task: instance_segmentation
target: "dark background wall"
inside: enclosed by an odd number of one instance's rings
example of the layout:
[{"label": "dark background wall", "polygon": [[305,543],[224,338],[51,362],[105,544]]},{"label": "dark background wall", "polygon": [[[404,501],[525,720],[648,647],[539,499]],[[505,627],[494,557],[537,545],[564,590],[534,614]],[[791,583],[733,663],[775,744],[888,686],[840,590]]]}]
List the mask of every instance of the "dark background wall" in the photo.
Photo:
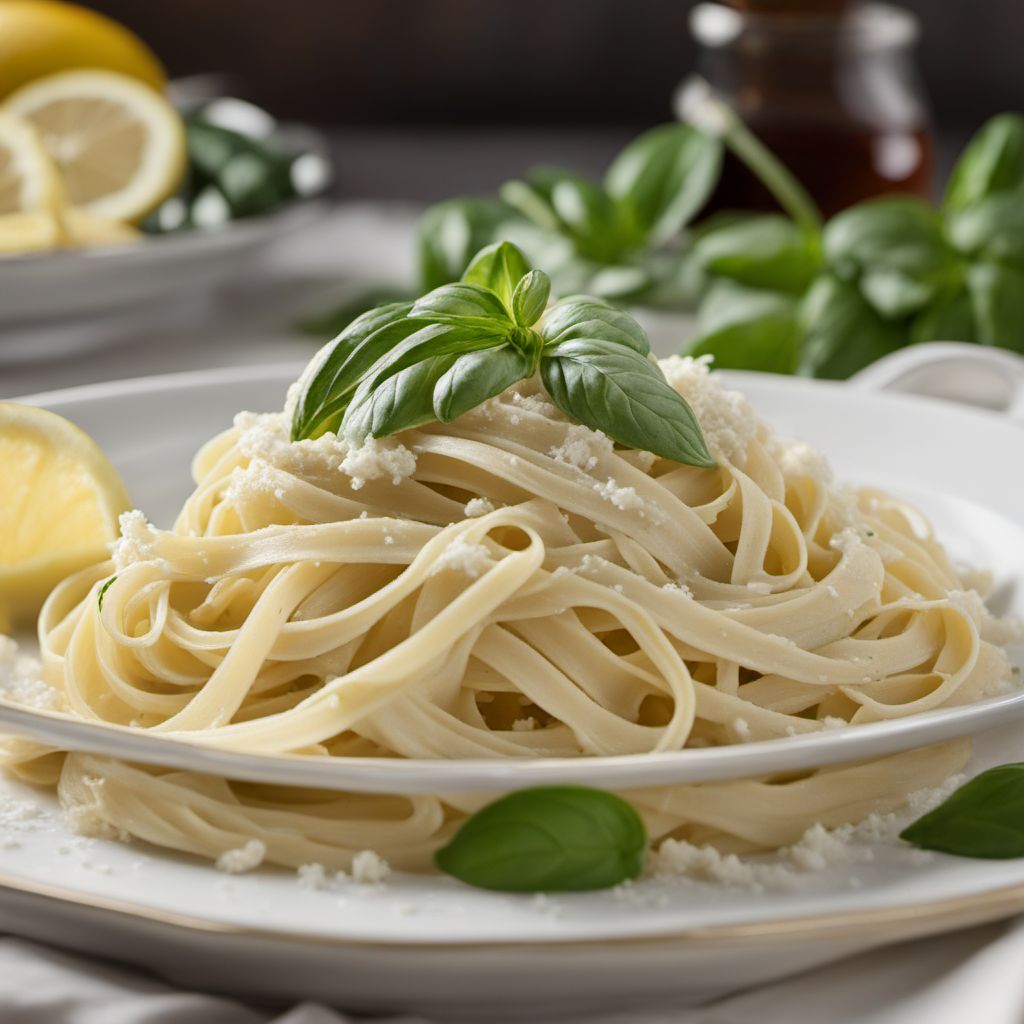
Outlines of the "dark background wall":
[{"label": "dark background wall", "polygon": [[[235,72],[246,85],[251,98],[288,117],[347,124],[488,124],[589,123],[635,125],[652,123],[667,116],[670,91],[694,61],[687,30],[688,0],[215,0],[85,0],[134,28],[157,49],[175,75],[217,70]],[[1020,0],[904,0],[923,20],[922,66],[940,123],[967,126],[1007,106],[1024,107],[1024,2]]]}]

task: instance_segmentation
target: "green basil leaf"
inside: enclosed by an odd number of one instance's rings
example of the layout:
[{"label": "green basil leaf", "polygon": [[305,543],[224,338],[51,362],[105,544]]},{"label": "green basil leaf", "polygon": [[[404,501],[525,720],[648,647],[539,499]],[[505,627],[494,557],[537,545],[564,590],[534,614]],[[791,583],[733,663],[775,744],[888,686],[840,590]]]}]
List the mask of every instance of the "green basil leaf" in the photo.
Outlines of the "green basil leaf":
[{"label": "green basil leaf", "polygon": [[356,442],[362,441],[368,437],[381,438],[434,421],[436,417],[433,405],[433,392],[438,382],[459,358],[459,353],[448,352],[437,355],[432,355],[387,377],[371,387],[367,387],[365,381],[357,391],[346,411],[341,428],[345,436]]},{"label": "green basil leaf", "polygon": [[947,234],[952,245],[962,253],[972,258],[1004,262],[1024,269],[1024,188],[989,195],[971,206],[947,216]]},{"label": "green basil leaf", "polygon": [[542,271],[534,270],[528,273],[518,282],[513,293],[510,307],[516,323],[523,327],[531,327],[540,317],[548,304],[551,288],[550,278]]},{"label": "green basil leaf", "polygon": [[901,833],[901,838],[921,848],[962,856],[989,859],[1006,859],[1024,856],[1024,764],[1012,763],[987,770],[958,789],[939,806],[916,821]]},{"label": "green basil leaf", "polygon": [[548,393],[562,411],[595,430],[600,430],[620,443],[689,465],[711,467],[715,465],[708,451],[700,426],[688,404],[668,383],[658,367],[633,348],[600,340],[575,338],[546,348],[541,363],[541,375]]},{"label": "green basil leaf", "polygon": [[460,355],[447,371],[438,379],[433,391],[433,411],[440,422],[450,422],[531,375],[531,360],[525,352],[510,342],[497,348]]},{"label": "green basil leaf", "polygon": [[803,304],[802,313],[804,336],[798,371],[802,375],[833,379],[844,379],[900,346],[904,340],[898,328],[885,322],[865,300],[856,286],[824,274],[812,286]]},{"label": "green basil leaf", "polygon": [[607,172],[605,186],[609,195],[618,202],[634,232],[656,246],[674,237],[705,204],[718,181],[722,158],[722,146],[720,141],[685,124],[665,124],[644,133],[628,145],[616,158]]},{"label": "green basil leaf", "polygon": [[480,286],[496,294],[507,311],[512,312],[512,296],[519,282],[529,273],[531,268],[521,250],[510,242],[502,241],[485,247],[474,256],[462,277],[463,282]]},{"label": "green basil leaf", "polygon": [[394,345],[419,329],[423,324],[406,319],[412,303],[393,303],[367,312],[357,318],[335,339],[321,348],[307,366],[298,382],[298,395],[292,419],[291,436],[292,441],[318,436],[336,427],[342,413],[363,374],[383,355],[392,349]]},{"label": "green basil leaf", "polygon": [[409,316],[432,322],[458,323],[467,326],[475,325],[481,327],[494,324],[512,325],[510,315],[502,301],[492,290],[479,284],[470,282],[455,282],[435,289],[417,300],[410,311]]},{"label": "green basil leaf", "polygon": [[449,844],[437,852],[434,859],[440,870],[470,885],[485,889],[513,892],[547,892],[584,891],[608,888],[641,875],[647,847],[647,831],[637,811],[614,794],[588,788],[566,786],[531,789],[512,793],[479,810],[464,823]]},{"label": "green basil leaf", "polygon": [[444,201],[429,208],[422,217],[417,229],[417,241],[421,290],[426,291],[459,280],[474,254],[503,234],[502,227],[521,219],[514,209],[502,202],[473,198],[458,198]]},{"label": "green basil leaf", "polygon": [[912,322],[910,328],[910,340],[915,343],[934,341],[951,341],[974,342],[978,340],[973,306],[970,294],[964,287],[951,294],[942,297],[923,310]]},{"label": "green basil leaf", "polygon": [[968,288],[971,296],[976,325],[976,340],[984,344],[1005,348],[1024,353],[1024,271],[996,264],[977,263],[968,269]]},{"label": "green basil leaf", "polygon": [[862,281],[866,297],[883,316],[902,316],[922,308],[944,288],[956,283],[961,272],[954,255],[944,240],[938,215],[924,201],[908,198],[885,198],[861,203],[839,214],[827,224],[823,236],[825,259],[836,276],[847,282]]},{"label": "green basil leaf", "polygon": [[995,193],[1024,186],[1024,116],[1007,112],[992,118],[978,131],[961,156],[950,177],[944,200],[945,209],[951,211],[962,210]]},{"label": "green basil leaf", "polygon": [[627,313],[592,297],[582,296],[568,298],[555,305],[545,316],[540,332],[546,349],[574,339],[595,339],[631,349],[644,357],[651,351],[646,334],[634,318]]},{"label": "green basil leaf", "polygon": [[754,291],[729,283],[723,282],[710,289],[700,310],[699,333],[687,349],[688,356],[713,355],[716,368],[751,370],[788,374],[796,372],[802,332],[798,306],[794,299],[776,292]]},{"label": "green basil leaf", "polygon": [[819,270],[821,261],[820,238],[803,230],[787,218],[776,215],[764,215],[734,222],[702,235],[694,246],[694,255],[707,272],[755,288],[763,288],[797,294],[803,293]]}]

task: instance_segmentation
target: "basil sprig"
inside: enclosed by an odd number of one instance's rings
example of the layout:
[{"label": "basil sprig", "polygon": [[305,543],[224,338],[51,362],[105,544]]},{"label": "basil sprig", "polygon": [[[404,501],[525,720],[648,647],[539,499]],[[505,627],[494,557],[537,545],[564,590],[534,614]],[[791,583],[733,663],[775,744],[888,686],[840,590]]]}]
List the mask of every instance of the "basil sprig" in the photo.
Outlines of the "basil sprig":
[{"label": "basil sprig", "polygon": [[921,848],[968,857],[988,859],[1006,859],[1024,856],[1024,763],[1011,763],[985,771],[957,790],[939,806],[901,832],[901,838]]},{"label": "basil sprig", "polygon": [[[890,197],[866,201],[841,212],[819,230],[806,220],[772,215],[738,219],[708,227],[695,244],[694,257],[706,278],[692,353],[713,353],[719,366],[791,372],[820,377],[844,378],[906,343],[931,340],[967,341],[1024,351],[1024,116],[1004,113],[983,127],[965,150],[952,175],[942,204],[938,209],[915,197]],[[721,282],[732,285],[728,330],[704,307],[714,307]]]},{"label": "basil sprig", "polygon": [[611,793],[590,788],[565,786],[530,789],[512,793],[481,809],[464,823],[449,844],[435,854],[436,866],[442,871],[477,888],[520,893],[585,891],[608,888],[641,875],[648,843],[643,821],[631,805]]},{"label": "basil sprig", "polygon": [[570,297],[547,310],[551,282],[543,271],[531,270],[520,249],[505,241],[483,248],[473,259],[460,281],[434,289],[413,303],[395,303],[364,313],[315,356],[301,377],[292,422],[292,440],[312,438],[334,430],[353,440],[383,437],[433,421],[449,422],[537,372],[553,401],[564,413],[623,444],[694,466],[714,466],[695,415],[650,358],[647,337],[632,317],[596,298]]}]

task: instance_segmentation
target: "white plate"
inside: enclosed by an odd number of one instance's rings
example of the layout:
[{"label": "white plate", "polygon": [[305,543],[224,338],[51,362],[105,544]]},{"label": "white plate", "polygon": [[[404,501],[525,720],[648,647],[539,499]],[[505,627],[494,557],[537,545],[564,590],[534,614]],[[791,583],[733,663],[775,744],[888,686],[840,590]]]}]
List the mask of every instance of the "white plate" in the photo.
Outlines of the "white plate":
[{"label": "white plate", "polygon": [[[1024,861],[988,862],[942,857],[911,864],[904,849],[881,848],[872,863],[830,869],[793,891],[756,893],[674,881],[645,881],[621,893],[582,894],[543,900],[475,892],[443,877],[399,877],[380,889],[350,886],[315,892],[302,889],[293,873],[271,871],[230,879],[202,863],[137,846],[73,838],[59,821],[51,796],[30,793],[45,809],[9,834],[17,845],[0,850],[0,928],[145,965],[184,983],[257,997],[317,998],[355,1008],[496,1014],[600,1005],[606,1009],[666,998],[695,1001],[896,939],[993,918],[1024,908]],[[790,379],[731,374],[768,421],[825,449],[843,478],[878,483],[924,505],[956,556],[994,569],[1004,609],[1021,607],[1020,523],[1024,485],[1018,472],[1003,472],[1022,442],[1018,428],[998,417],[921,399],[869,394],[849,388]],[[138,502],[167,523],[188,491],[187,460],[199,443],[227,424],[236,408],[278,408],[297,367],[193,375],[81,389],[36,399],[76,420],[108,449]],[[979,743],[978,767],[1023,757],[1024,745],[1012,727]],[[0,788],[0,801],[24,791],[8,780]]]}]

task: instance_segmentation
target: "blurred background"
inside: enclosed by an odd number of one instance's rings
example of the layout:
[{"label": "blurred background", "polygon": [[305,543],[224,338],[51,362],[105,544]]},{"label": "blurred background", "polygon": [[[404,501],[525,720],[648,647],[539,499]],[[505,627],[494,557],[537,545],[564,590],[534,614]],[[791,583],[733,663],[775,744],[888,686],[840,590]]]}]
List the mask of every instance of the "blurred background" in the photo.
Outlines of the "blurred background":
[{"label": "blurred background", "polygon": [[[720,366],[844,379],[895,348],[926,339],[977,342],[1024,352],[1024,228],[1012,214],[1024,200],[1024,125],[1019,52],[1024,16],[1021,0],[719,0],[342,0],[292,0],[284,7],[243,0],[89,0],[0,0],[0,107],[35,125],[67,186],[56,208],[5,211],[1,195],[0,250],[0,397],[125,376],[263,361],[301,360],[368,306],[416,294],[458,277],[473,251],[498,238],[512,238],[553,277],[557,293],[590,292],[627,307],[641,319],[658,353],[711,354]],[[685,166],[696,133],[716,151],[706,189],[696,165],[676,175],[658,216],[639,227],[603,175],[616,156],[652,126],[671,124],[668,150],[639,141],[643,169]],[[765,156],[750,158],[701,121],[717,104],[791,172],[788,202],[767,184]],[[827,220],[867,199],[910,195],[910,207],[845,236],[859,250],[830,251]],[[178,154],[148,176],[138,153],[134,80],[157,93],[164,113],[143,130]],[[973,149],[970,187],[955,203],[943,202],[946,182],[965,145],[995,115],[1010,111]],[[77,95],[63,72],[97,66],[122,75],[111,97]],[[151,198],[125,210],[95,193],[113,166]],[[536,165],[559,167],[560,200],[552,200],[551,179],[527,175]],[[103,132],[111,98],[122,126],[120,148]],[[910,267],[892,242],[912,236]],[[738,230],[704,240],[732,217]]]},{"label": "blurred background", "polygon": [[[430,201],[458,192],[487,191],[536,162],[568,163],[596,175],[622,143],[642,128],[670,118],[672,91],[694,66],[698,48],[687,25],[692,2],[676,0],[290,0],[284,17],[271,6],[244,0],[97,0],[89,5],[132,27],[157,51],[174,77],[216,71],[232,75],[246,96],[281,117],[332,125],[336,133],[336,193]],[[1020,41],[1024,36],[1024,5],[1017,0],[906,0],[900,5],[920,16],[922,31],[917,60],[938,126],[938,168],[948,168],[963,142],[986,117],[1022,102]]]}]

